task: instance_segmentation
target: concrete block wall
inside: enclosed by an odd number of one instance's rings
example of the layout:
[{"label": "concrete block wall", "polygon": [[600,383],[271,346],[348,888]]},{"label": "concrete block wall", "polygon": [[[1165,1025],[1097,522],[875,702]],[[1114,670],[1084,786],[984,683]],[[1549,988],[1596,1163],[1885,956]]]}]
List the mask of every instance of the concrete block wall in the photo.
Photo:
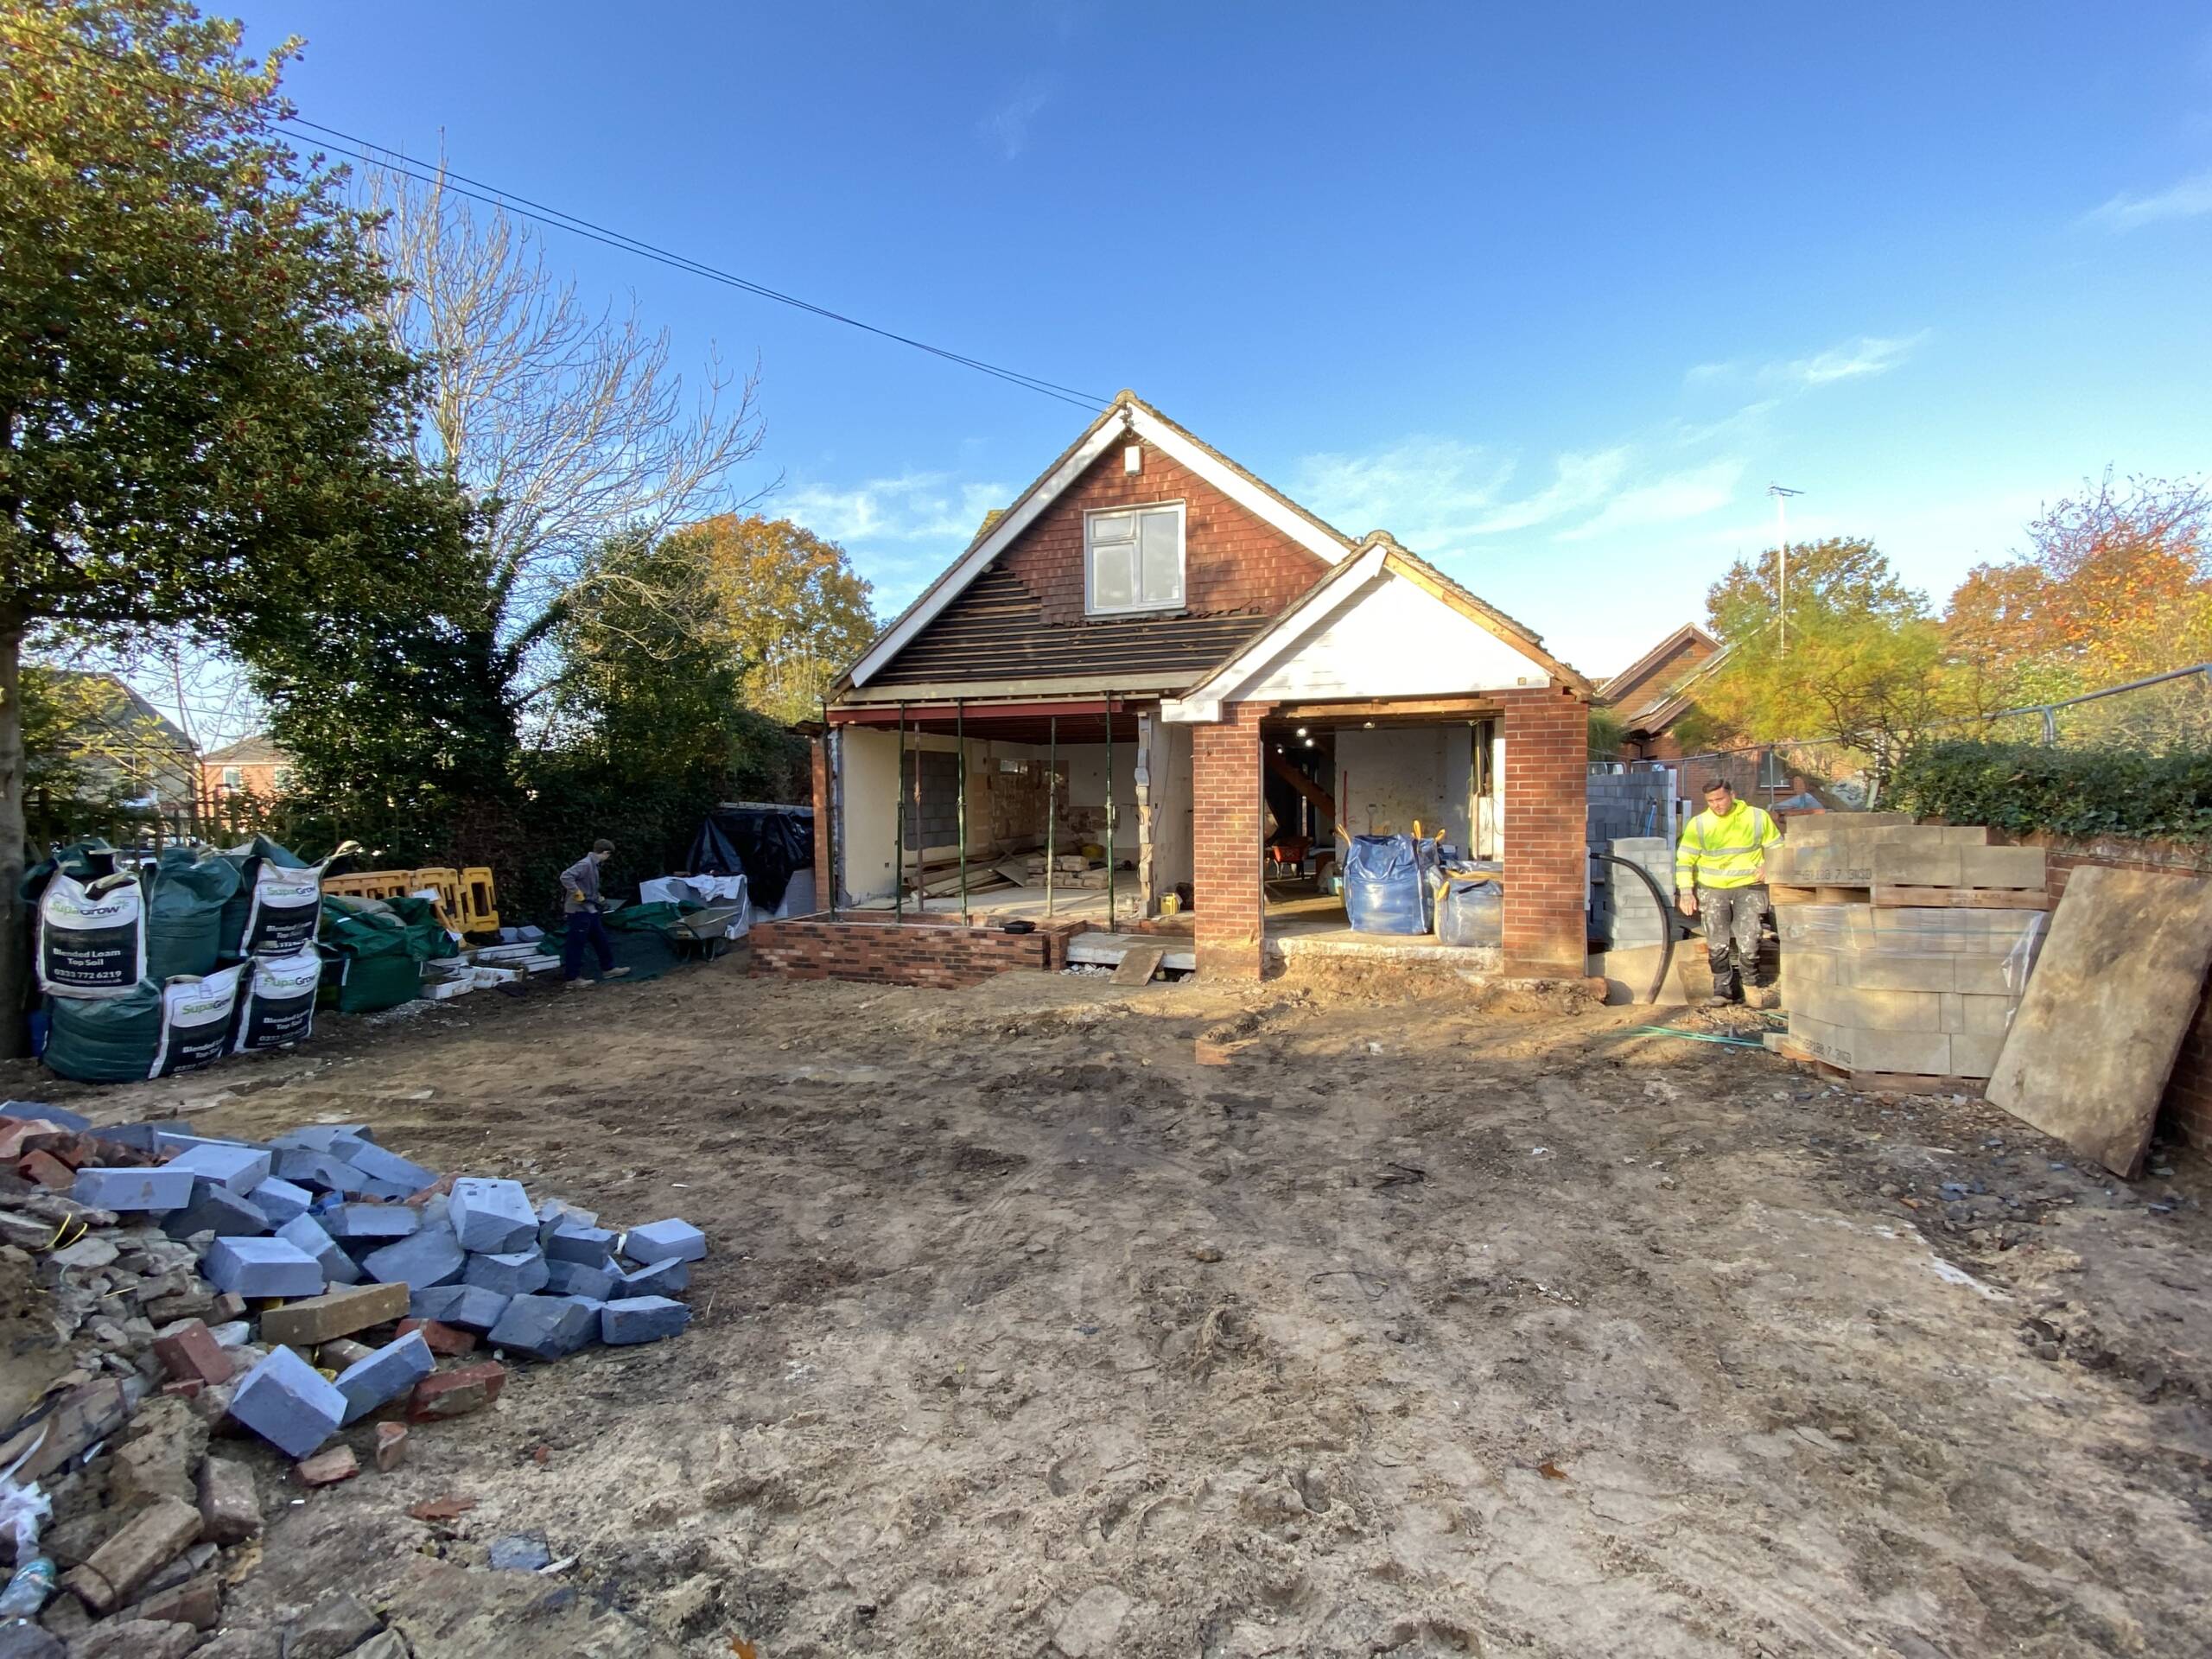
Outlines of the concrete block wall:
[{"label": "concrete block wall", "polygon": [[[1592,857],[1591,861],[1591,934],[1611,949],[1661,943],[1670,924],[1654,906],[1649,890],[1633,874]],[[1629,860],[1652,875],[1662,895],[1673,895],[1675,847],[1664,836],[1651,836],[1592,842],[1592,851]]]},{"label": "concrete block wall", "polygon": [[1587,836],[1593,847],[1601,842],[1665,835],[1669,832],[1668,806],[1673,781],[1664,772],[1591,772],[1586,775]]}]

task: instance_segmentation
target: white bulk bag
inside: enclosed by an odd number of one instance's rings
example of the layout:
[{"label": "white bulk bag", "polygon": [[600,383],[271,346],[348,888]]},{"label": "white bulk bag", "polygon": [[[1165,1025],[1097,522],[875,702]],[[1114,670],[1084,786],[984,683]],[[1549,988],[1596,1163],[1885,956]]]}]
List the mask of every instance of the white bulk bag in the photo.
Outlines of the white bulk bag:
[{"label": "white bulk bag", "polygon": [[149,1077],[157,1077],[211,1064],[226,1053],[242,979],[249,966],[241,963],[205,976],[179,976],[168,980],[162,988],[160,1037]]},{"label": "white bulk bag", "polygon": [[291,1046],[310,1036],[315,1004],[322,969],[321,957],[311,948],[286,957],[255,957],[245,965],[251,972],[240,991],[233,1053]]},{"label": "white bulk bag", "polygon": [[144,892],[135,872],[121,872],[86,883],[57,868],[39,899],[36,975],[40,990],[51,995],[94,998],[125,996],[139,984],[146,969],[146,924]]},{"label": "white bulk bag", "polygon": [[290,868],[264,856],[256,861],[238,954],[251,957],[288,957],[313,944],[319,927],[322,868]]}]

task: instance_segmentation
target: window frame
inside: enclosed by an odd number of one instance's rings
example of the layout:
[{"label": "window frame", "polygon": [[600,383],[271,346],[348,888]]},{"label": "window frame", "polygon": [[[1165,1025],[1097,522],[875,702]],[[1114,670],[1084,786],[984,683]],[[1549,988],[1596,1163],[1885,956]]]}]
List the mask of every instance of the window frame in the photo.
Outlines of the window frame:
[{"label": "window frame", "polygon": [[[1083,541],[1084,614],[1090,618],[1178,612],[1186,608],[1188,577],[1187,504],[1183,499],[1085,509]],[[1174,517],[1178,561],[1178,592],[1172,600],[1142,601],[1127,605],[1101,606],[1096,597],[1093,523],[1100,518],[1123,518],[1140,519],[1143,514],[1172,512]],[[1136,579],[1141,585],[1142,579],[1142,534],[1141,524],[1135,539],[1137,552]]]}]

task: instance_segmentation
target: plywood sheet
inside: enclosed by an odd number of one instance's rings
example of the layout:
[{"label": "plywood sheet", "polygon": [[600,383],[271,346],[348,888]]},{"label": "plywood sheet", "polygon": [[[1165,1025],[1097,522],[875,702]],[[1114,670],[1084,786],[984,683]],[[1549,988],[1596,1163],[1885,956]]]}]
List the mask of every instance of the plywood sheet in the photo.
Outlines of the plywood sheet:
[{"label": "plywood sheet", "polygon": [[1131,945],[1116,968],[1111,978],[1116,984],[1142,986],[1149,982],[1160,967],[1166,950],[1165,944],[1147,941]]},{"label": "plywood sheet", "polygon": [[2199,1003],[2212,953],[2212,880],[2176,874],[2088,866],[2071,875],[1989,1084],[1986,1098],[2126,1178],[2139,1173],[2156,1112],[2182,1039]]}]

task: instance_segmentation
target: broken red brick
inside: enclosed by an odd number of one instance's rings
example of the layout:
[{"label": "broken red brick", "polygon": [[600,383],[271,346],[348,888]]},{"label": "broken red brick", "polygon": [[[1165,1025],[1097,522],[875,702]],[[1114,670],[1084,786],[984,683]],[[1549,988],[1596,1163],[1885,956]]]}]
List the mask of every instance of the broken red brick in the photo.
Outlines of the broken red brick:
[{"label": "broken red brick", "polygon": [[457,1417],[489,1406],[498,1398],[506,1379],[506,1369],[498,1363],[489,1361],[431,1376],[418,1383],[409,1398],[408,1414],[412,1421],[422,1421]]},{"label": "broken red brick", "polygon": [[425,1206],[433,1197],[450,1196],[455,1176],[448,1173],[440,1177],[431,1185],[411,1195],[404,1200],[405,1206],[419,1208]]},{"label": "broken red brick", "polygon": [[167,1382],[162,1387],[161,1392],[166,1395],[174,1395],[188,1400],[196,1398],[207,1385],[201,1379],[194,1377]]},{"label": "broken red brick", "polygon": [[419,1330],[427,1344],[435,1354],[448,1357],[459,1357],[474,1351],[478,1339],[474,1333],[435,1320],[415,1319],[400,1320],[397,1327],[397,1335],[400,1339]]},{"label": "broken red brick", "polygon": [[302,1460],[296,1465],[296,1471],[302,1482],[310,1487],[326,1486],[354,1478],[360,1470],[354,1452],[350,1446],[340,1445]]},{"label": "broken red brick", "polygon": [[477,1499],[455,1496],[447,1496],[417,1503],[407,1511],[411,1517],[428,1522],[440,1522],[455,1519],[476,1507]]},{"label": "broken red brick", "polygon": [[534,1448],[531,1454],[532,1460],[542,1467],[550,1464],[550,1450],[549,1445],[540,1444]]},{"label": "broken red brick", "polygon": [[25,1151],[24,1142],[34,1136],[53,1134],[60,1127],[45,1119],[0,1119],[0,1160],[12,1161],[20,1158]]},{"label": "broken red brick", "polygon": [[17,1165],[17,1172],[21,1176],[50,1190],[67,1192],[73,1185],[75,1179],[73,1168],[48,1152],[34,1151],[23,1157]]},{"label": "broken red brick", "polygon": [[408,1429],[403,1425],[387,1421],[377,1424],[375,1433],[374,1459],[379,1472],[389,1472],[401,1466],[404,1460]]},{"label": "broken red brick", "polygon": [[99,1142],[92,1135],[60,1130],[46,1133],[22,1137],[21,1147],[24,1154],[42,1151],[72,1169],[99,1161]]},{"label": "broken red brick", "polygon": [[196,1381],[204,1386],[222,1383],[232,1376],[234,1368],[231,1357],[219,1344],[204,1320],[192,1319],[181,1329],[156,1339],[154,1345],[156,1354],[172,1379]]}]

